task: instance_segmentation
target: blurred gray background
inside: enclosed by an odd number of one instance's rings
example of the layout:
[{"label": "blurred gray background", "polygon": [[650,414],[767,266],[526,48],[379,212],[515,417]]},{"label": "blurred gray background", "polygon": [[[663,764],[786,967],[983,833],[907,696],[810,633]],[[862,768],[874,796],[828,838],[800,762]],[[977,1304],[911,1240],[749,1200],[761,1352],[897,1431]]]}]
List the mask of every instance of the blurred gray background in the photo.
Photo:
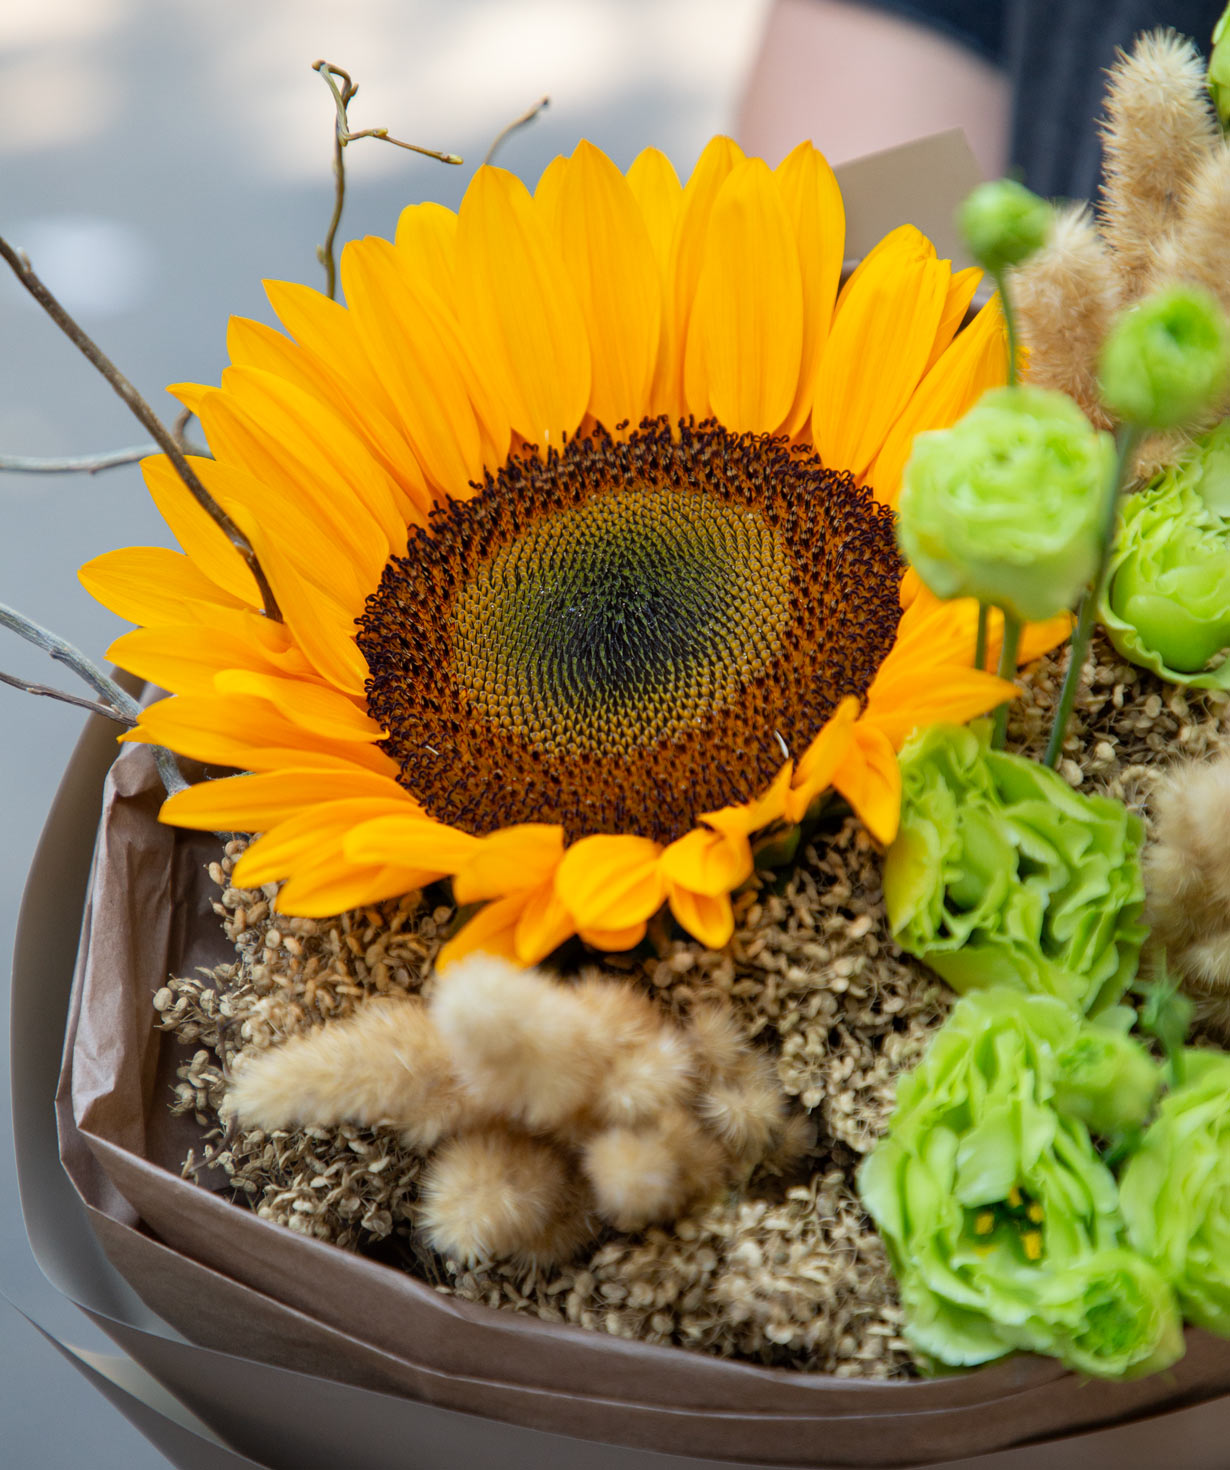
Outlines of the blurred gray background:
[{"label": "blurred gray background", "polygon": [[[0,234],[28,251],[37,270],[166,419],[177,407],[161,391],[169,381],[218,381],[229,314],[270,318],[259,282],[265,277],[322,282],[314,254],[330,212],[332,101],[309,65],[321,56],[347,67],[361,84],[351,126],[387,125],[397,136],[464,155],[467,167],[452,170],[368,139],[349,148],[346,235],[392,232],[403,204],[429,198],[454,206],[494,134],[544,92],[553,98],[549,112],[508,144],[500,161],[533,182],[549,158],[589,136],[625,168],[646,144],[662,146],[685,178],[707,137],[732,125],[736,97],[762,23],[768,0],[207,0],[0,0]],[[80,563],[118,545],[168,543],[135,467],[91,477],[0,474],[0,598],[99,657],[123,626],[88,598],[74,577]],[[55,456],[119,448],[145,438],[118,400],[5,273],[0,280],[0,453]],[[55,1354],[6,1302],[0,1301],[0,1437],[6,1464],[25,1470],[89,1465],[94,1470],[152,1470],[167,1463]],[[84,717],[67,706],[0,687],[0,872],[0,944],[10,953],[24,877],[44,816]],[[19,1210],[10,1137],[7,1045],[0,1061],[0,1291],[83,1346],[108,1346],[44,1282],[29,1252]],[[0,670],[69,688],[67,672],[4,632]],[[0,1000],[7,1035],[7,986]]]}]

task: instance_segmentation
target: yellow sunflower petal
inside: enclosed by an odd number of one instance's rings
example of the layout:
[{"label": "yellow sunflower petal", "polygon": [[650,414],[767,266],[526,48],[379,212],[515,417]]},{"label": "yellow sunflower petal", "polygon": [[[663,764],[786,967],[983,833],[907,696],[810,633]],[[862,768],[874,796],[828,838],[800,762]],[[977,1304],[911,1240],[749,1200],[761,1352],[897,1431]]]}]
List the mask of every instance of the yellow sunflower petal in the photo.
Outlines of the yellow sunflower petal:
[{"label": "yellow sunflower petal", "polygon": [[[270,829],[247,848],[235,865],[233,877],[236,886],[250,888],[281,879],[307,864],[314,866],[317,860],[330,860],[340,874],[347,865],[341,862],[344,841],[357,825],[403,809],[397,798],[365,797],[341,799],[317,805],[293,815]],[[419,865],[407,862],[405,868]]]},{"label": "yellow sunflower petal", "polygon": [[523,184],[503,169],[480,167],[461,204],[457,242],[459,313],[473,352],[480,355],[498,400],[507,407],[512,427],[531,443],[557,445],[581,423],[589,400],[591,381],[590,347],[584,319],[560,257]]},{"label": "yellow sunflower petal", "polygon": [[201,762],[252,770],[276,769],[287,764],[286,751],[297,752],[300,765],[309,759],[314,765],[318,757],[332,758],[343,764],[393,776],[397,770],[392,761],[374,745],[360,741],[336,740],[314,735],[284,717],[265,700],[246,695],[183,696],[160,700],[143,710],[138,724],[120,737],[121,741],[160,744]]},{"label": "yellow sunflower petal", "polygon": [[400,424],[431,481],[447,495],[462,492],[471,481],[482,478],[483,464],[481,436],[447,309],[433,288],[409,274],[403,254],[387,241],[369,238],[349,243],[342,252],[341,277],[354,322],[371,360],[395,399]]},{"label": "yellow sunflower petal", "polygon": [[261,600],[255,579],[239,552],[215,520],[197,501],[167,458],[160,455],[142,461],[141,469],[148,490],[159,512],[185,553],[203,575],[236,599],[253,607],[261,607]]},{"label": "yellow sunflower petal", "polygon": [[729,894],[707,895],[693,892],[676,884],[669,884],[668,899],[673,914],[683,928],[708,949],[719,950],[729,943],[734,931],[734,914]]},{"label": "yellow sunflower petal", "polygon": [[745,158],[741,149],[730,138],[716,137],[706,145],[682,193],[670,255],[666,309],[663,321],[663,337],[668,356],[664,375],[654,379],[654,407],[674,419],[686,411],[683,383],[683,362],[692,308],[707,243],[711,212],[718,193],[734,166]]},{"label": "yellow sunflower petal", "polygon": [[842,701],[800,758],[795,769],[791,786],[785,797],[784,815],[787,821],[794,823],[801,821],[812,801],[832,784],[834,775],[845,756],[853,737],[854,724],[859,712],[859,702],[854,696],[848,696]]},{"label": "yellow sunflower petal", "polygon": [[910,399],[928,361],[945,302],[950,271],[948,264],[919,249],[913,233],[900,235],[897,243],[869,255],[847,286],[822,353],[817,376],[812,435],[818,454],[827,466],[862,476],[882,446],[887,433]]},{"label": "yellow sunflower petal", "polygon": [[853,728],[853,737],[833,776],[833,785],[848,802],[875,840],[886,847],[896,837],[900,816],[901,779],[899,766],[893,746],[881,730],[860,721]]},{"label": "yellow sunflower petal", "polygon": [[274,909],[287,914],[310,918],[322,918],[344,913],[355,908],[382,902],[418,890],[441,875],[427,870],[384,866],[341,865],[334,855],[323,855],[314,862],[309,860],[297,864],[294,873],[285,881],[274,901]]},{"label": "yellow sunflower petal", "polygon": [[128,621],[141,624],[208,622],[212,607],[240,608],[243,603],[204,575],[185,554],[158,547],[129,547],[100,555],[80,568],[78,576],[84,588],[100,603]]},{"label": "yellow sunflower petal", "polygon": [[[234,625],[221,627],[211,622],[139,628],[116,639],[106,652],[107,659],[150,683],[177,694],[209,694],[215,690],[215,675],[224,668],[248,669],[312,680],[314,672],[288,638],[284,626],[254,614],[233,613]],[[261,623],[282,634],[281,649],[271,650],[258,629]],[[219,623],[230,610],[218,609]]]},{"label": "yellow sunflower petal", "polygon": [[596,929],[582,928],[578,929],[579,937],[587,944],[593,948],[608,952],[619,952],[632,949],[644,939],[647,929],[646,921],[641,922],[617,929]]},{"label": "yellow sunflower petal", "polygon": [[993,298],[942,354],[928,372],[890,430],[866,477],[879,500],[894,507],[900,491],[902,473],[918,433],[951,425],[961,418],[987,389],[1007,382],[1007,336],[997,298]]},{"label": "yellow sunflower petal", "polygon": [[569,912],[555,892],[553,878],[541,884],[526,894],[524,906],[517,920],[514,936],[514,949],[518,962],[524,965],[534,965],[544,959],[575,933],[575,924]]},{"label": "yellow sunflower petal", "polygon": [[291,495],[344,555],[347,563],[370,586],[377,582],[394,544],[387,529],[395,523],[394,506],[388,479],[338,413],[285,380],[256,369],[230,367],[223,372],[221,392],[209,396],[200,406],[201,421],[217,458],[246,468],[267,487]]},{"label": "yellow sunflower petal", "polygon": [[664,848],[660,859],[662,875],[671,883],[699,895],[713,897],[733,891],[750,877],[754,867],[750,844],[746,836],[732,836],[698,827]]},{"label": "yellow sunflower petal", "polygon": [[344,851],[348,860],[369,863],[387,863],[428,867],[441,874],[453,874],[468,861],[481,839],[428,817],[403,810],[356,824],[345,838]]},{"label": "yellow sunflower petal", "polygon": [[396,249],[404,257],[408,274],[432,286],[447,304],[455,308],[457,294],[456,263],[457,214],[433,201],[406,206],[400,215],[395,236]]},{"label": "yellow sunflower petal", "polygon": [[797,241],[774,178],[762,160],[749,159],[735,165],[714,199],[687,332],[684,374],[685,397],[689,410],[701,419],[715,414],[725,427],[737,433],[775,431],[785,419],[798,390],[803,336],[803,289]]},{"label": "yellow sunflower petal", "polygon": [[351,698],[323,683],[315,683],[244,668],[229,668],[218,671],[213,686],[221,695],[251,695],[268,701],[291,721],[310,733],[328,739],[373,742],[385,739],[386,732],[366,711],[364,703]]},{"label": "yellow sunflower petal", "polygon": [[517,965],[516,938],[517,927],[527,903],[527,894],[519,893],[484,905],[441,949],[436,956],[436,971],[442,973],[455,963],[473,953],[480,952],[502,957]]},{"label": "yellow sunflower petal", "polygon": [[953,273],[949,281],[945,303],[927,364],[923,372],[927,373],[953,340],[961,326],[982,277],[982,271],[976,267],[969,267]]},{"label": "yellow sunflower petal", "polygon": [[301,768],[235,776],[200,782],[166,799],[160,812],[161,821],[195,829],[248,832],[266,831],[304,810],[340,800],[365,797],[403,803],[409,811],[422,811],[411,796],[390,777],[368,771]]},{"label": "yellow sunflower petal", "polygon": [[787,759],[771,784],[761,796],[740,804],[733,804],[717,811],[702,814],[701,821],[716,830],[731,836],[747,836],[781,818],[785,813],[785,808],[794,773],[794,761]]},{"label": "yellow sunflower petal", "polygon": [[600,834],[580,839],[567,849],[555,876],[556,891],[575,920],[579,931],[628,929],[649,918],[663,902],[664,882],[659,863],[661,847],[649,839],[628,834],[613,835]]},{"label": "yellow sunflower petal", "polygon": [[563,827],[556,825],[518,824],[497,831],[479,840],[479,845],[455,874],[454,892],[458,902],[464,904],[500,897],[511,892],[539,886],[553,877],[564,853]]},{"label": "yellow sunflower petal", "polygon": [[820,357],[829,332],[843,261],[845,233],[844,207],[838,183],[825,157],[809,142],[800,143],[776,168],[775,175],[797,243],[803,295],[803,333],[800,374],[795,398],[782,429],[793,438],[804,429],[811,412]]},{"label": "yellow sunflower petal", "polygon": [[657,356],[647,410],[652,415],[667,412],[677,416],[679,409],[677,390],[679,349],[671,267],[672,247],[682,206],[683,190],[673,166],[658,149],[648,148],[640,153],[627,173],[628,185],[640,209],[649,237],[657,270],[660,311],[660,326]]},{"label": "yellow sunflower petal", "polygon": [[582,141],[560,171],[554,211],[556,237],[588,331],[592,358],[592,382],[588,410],[598,421],[611,428],[623,418],[638,422],[646,411],[657,356],[662,312],[662,291],[649,234],[628,183],[612,162],[593,145]]},{"label": "yellow sunflower petal", "polygon": [[934,666],[880,685],[873,702],[869,700],[864,716],[865,722],[881,731],[895,749],[900,749],[915,729],[939,721],[963,723],[989,712],[1018,695],[1019,691],[1013,683],[971,667]]}]

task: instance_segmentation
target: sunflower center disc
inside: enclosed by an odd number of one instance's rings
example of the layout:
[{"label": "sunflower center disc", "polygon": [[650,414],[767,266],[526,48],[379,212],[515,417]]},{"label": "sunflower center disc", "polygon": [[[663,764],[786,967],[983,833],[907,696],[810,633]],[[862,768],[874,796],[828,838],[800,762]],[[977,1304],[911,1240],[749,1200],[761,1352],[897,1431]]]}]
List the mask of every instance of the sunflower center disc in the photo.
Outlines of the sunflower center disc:
[{"label": "sunflower center disc", "polygon": [[402,781],[435,817],[479,834],[519,822],[562,823],[570,839],[593,832],[631,832],[668,841],[688,830],[700,814],[761,793],[789,753],[800,755],[844,694],[863,695],[896,634],[899,568],[889,515],[849,479],[763,436],[648,422],[622,442],[599,432],[543,459],[528,453],[513,458],[472,500],[448,502],[389,565],[362,618],[359,643],[369,665],[368,708],[390,733],[384,747],[399,764]]}]

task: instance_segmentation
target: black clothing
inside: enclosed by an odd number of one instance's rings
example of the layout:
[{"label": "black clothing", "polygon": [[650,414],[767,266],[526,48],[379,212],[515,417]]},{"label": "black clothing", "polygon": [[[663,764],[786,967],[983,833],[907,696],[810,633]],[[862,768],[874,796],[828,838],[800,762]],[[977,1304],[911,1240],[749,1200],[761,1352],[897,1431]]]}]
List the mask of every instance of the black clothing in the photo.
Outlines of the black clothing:
[{"label": "black clothing", "polygon": [[1010,163],[1032,190],[1047,197],[1094,198],[1098,185],[1101,157],[1096,121],[1101,112],[1106,70],[1114,60],[1117,48],[1127,48],[1137,32],[1167,26],[1191,37],[1207,56],[1211,33],[1226,0],[870,0],[874,4],[930,26],[959,41],[1008,73],[1014,94]]}]

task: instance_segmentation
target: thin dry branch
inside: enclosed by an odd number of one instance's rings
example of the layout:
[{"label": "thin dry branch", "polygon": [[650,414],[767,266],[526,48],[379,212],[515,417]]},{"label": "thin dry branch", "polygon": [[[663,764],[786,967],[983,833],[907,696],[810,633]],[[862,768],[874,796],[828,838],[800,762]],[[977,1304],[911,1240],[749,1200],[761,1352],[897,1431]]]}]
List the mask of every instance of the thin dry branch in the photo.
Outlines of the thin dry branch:
[{"label": "thin dry branch", "polygon": [[280,613],[272,591],[251,545],[240,529],[213,499],[187,461],[182,450],[142,396],[65,309],[35,273],[28,259],[0,236],[0,254],[8,264],[21,284],[106,380],[171,461],[180,478],[194,498],[221,529],[239,553],[255,579],[267,616],[280,622]]},{"label": "thin dry branch", "polygon": [[326,272],[326,293],[330,299],[335,299],[337,278],[335,244],[345,202],[345,181],[344,148],[348,143],[364,138],[371,137],[450,165],[461,165],[464,161],[460,156],[430,149],[390,136],[387,128],[380,127],[351,131],[348,116],[348,107],[360,89],[345,69],[321,59],[312,63],[312,69],[324,79],[334,99],[336,112],[333,171],[335,179],[335,202],[324,244],[317,249],[317,257]]},{"label": "thin dry branch", "polygon": [[524,112],[507,125],[496,135],[483,160],[484,166],[491,164],[498,150],[513,133],[531,123],[550,105],[549,95],[545,95],[534,103]]},{"label": "thin dry branch", "polygon": [[98,714],[112,721],[131,727],[136,723],[134,718],[110,705],[80,696],[46,685],[27,681],[0,670],[0,682],[32,695],[49,697]]}]

